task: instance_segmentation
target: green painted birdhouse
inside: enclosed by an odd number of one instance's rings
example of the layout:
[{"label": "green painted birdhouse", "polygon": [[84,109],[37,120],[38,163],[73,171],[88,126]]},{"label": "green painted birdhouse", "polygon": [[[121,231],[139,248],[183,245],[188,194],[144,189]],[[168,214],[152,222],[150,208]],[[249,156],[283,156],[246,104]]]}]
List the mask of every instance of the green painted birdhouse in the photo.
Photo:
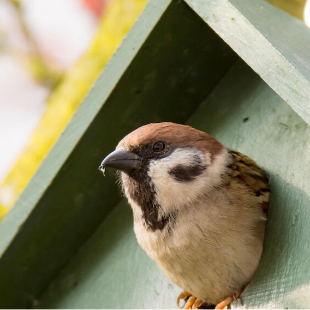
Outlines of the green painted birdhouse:
[{"label": "green painted birdhouse", "polygon": [[156,265],[138,245],[134,236],[132,213],[116,184],[115,170],[107,170],[104,178],[98,169],[101,160],[114,149],[120,139],[135,128],[151,122],[169,121],[189,124],[212,135],[222,143],[251,157],[266,170],[270,178],[271,202],[263,256],[258,271],[239,303],[233,303],[231,307],[262,308],[308,308],[310,304],[310,75],[310,31],[298,20],[260,0],[151,0],[112,59],[108,64],[61,136],[14,207],[0,224],[0,308],[32,307],[47,308],[176,308],[176,299],[181,289],[168,281]]}]

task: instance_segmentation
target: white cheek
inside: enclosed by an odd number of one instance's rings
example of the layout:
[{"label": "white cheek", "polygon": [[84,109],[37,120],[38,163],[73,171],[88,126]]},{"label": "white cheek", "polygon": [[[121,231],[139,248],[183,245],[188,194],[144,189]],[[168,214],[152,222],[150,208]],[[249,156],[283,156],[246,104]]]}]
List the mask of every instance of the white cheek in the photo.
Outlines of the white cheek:
[{"label": "white cheek", "polygon": [[[213,163],[211,164],[210,154],[205,154],[195,149],[188,148],[186,149],[179,149],[175,151],[169,156],[165,158],[151,161],[149,168],[149,175],[151,178],[156,190],[156,200],[162,208],[162,214],[158,214],[162,216],[177,209],[180,210],[180,206],[184,206],[193,202],[203,195],[208,194],[213,187],[221,183],[221,173],[225,170],[228,159],[228,153],[226,149],[216,157]],[[202,174],[191,181],[186,181],[182,182],[178,181],[168,173],[171,169],[179,165],[188,166],[192,161],[193,156],[198,156],[200,157],[202,164],[208,166]]]}]

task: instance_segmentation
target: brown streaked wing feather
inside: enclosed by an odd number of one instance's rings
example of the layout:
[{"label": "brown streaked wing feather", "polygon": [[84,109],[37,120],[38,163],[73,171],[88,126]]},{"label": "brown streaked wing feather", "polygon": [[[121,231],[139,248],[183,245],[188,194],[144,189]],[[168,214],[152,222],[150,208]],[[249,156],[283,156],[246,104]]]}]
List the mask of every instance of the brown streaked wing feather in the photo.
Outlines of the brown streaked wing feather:
[{"label": "brown streaked wing feather", "polygon": [[263,200],[261,206],[265,213],[269,212],[268,211],[269,205],[269,194],[270,192],[268,178],[264,172],[255,162],[245,155],[239,152],[232,150],[230,150],[231,155],[233,156],[234,162],[232,166],[232,176],[237,178],[251,191],[257,196],[261,196]]}]

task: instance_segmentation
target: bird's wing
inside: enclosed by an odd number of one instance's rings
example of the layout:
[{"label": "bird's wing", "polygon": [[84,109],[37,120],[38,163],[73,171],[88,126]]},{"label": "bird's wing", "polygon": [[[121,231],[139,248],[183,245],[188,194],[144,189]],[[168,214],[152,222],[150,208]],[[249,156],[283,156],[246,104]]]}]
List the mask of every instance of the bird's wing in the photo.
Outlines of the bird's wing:
[{"label": "bird's wing", "polygon": [[232,177],[235,177],[241,182],[256,196],[261,198],[261,206],[264,212],[267,213],[269,206],[269,194],[270,192],[268,178],[264,172],[255,162],[245,155],[239,152],[230,149],[230,154],[232,155],[234,160],[232,166]]}]

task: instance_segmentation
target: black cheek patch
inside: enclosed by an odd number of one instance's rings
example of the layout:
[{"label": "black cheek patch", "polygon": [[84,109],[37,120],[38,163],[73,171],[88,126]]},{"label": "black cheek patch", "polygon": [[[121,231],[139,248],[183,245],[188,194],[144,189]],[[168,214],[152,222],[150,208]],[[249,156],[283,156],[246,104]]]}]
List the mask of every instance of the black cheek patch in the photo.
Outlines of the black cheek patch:
[{"label": "black cheek patch", "polygon": [[201,175],[206,168],[206,166],[200,164],[196,164],[196,165],[187,166],[179,165],[173,168],[169,171],[169,174],[176,180],[180,182],[188,182],[194,180],[197,176]]}]

